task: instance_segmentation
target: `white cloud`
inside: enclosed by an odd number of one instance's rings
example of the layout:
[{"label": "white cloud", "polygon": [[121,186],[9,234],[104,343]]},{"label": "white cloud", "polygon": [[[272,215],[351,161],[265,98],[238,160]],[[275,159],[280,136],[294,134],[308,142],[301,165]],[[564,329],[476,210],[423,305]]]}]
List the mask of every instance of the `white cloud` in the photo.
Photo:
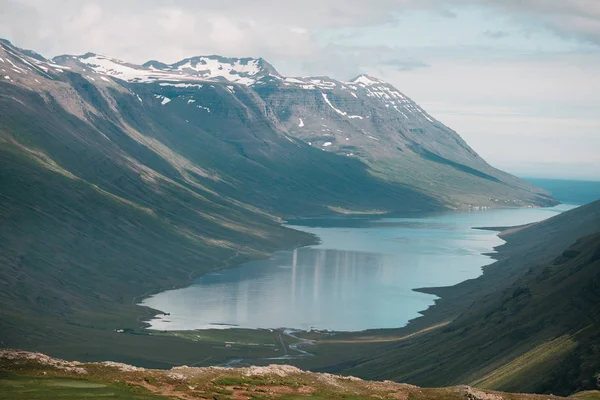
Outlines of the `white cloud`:
[{"label": "white cloud", "polygon": [[216,53],[259,54],[265,57],[303,57],[318,53],[319,47],[314,36],[318,30],[379,25],[392,21],[398,14],[408,10],[430,9],[451,19],[450,9],[461,5],[486,4],[491,8],[550,27],[558,33],[600,43],[600,2],[593,0],[508,0],[504,1],[480,0],[380,0],[376,2],[365,0],[256,0],[252,1],[230,0],[211,1],[201,0],[176,0],[168,2],[157,0],[114,0],[92,1],[60,0],[0,0],[0,36],[6,36],[22,46],[32,47],[50,55],[67,52],[82,52],[90,49],[141,62],[150,57],[171,61],[185,54]]},{"label": "white cloud", "polygon": [[294,27],[290,28],[290,30],[291,32],[299,35],[303,35],[308,33],[308,30],[304,28],[298,27]]},{"label": "white cloud", "polygon": [[[588,40],[600,45],[600,3],[596,0],[505,0],[501,1],[485,0],[491,6],[506,10],[518,14],[526,16],[550,27],[558,33],[568,36]],[[473,3],[473,0],[460,0],[464,3]]]},{"label": "white cloud", "polygon": [[493,165],[523,175],[527,171],[526,166],[538,164],[544,168],[532,169],[528,176],[537,175],[600,179],[600,113],[600,80],[596,78],[600,67],[600,54],[565,53],[543,56],[502,59],[469,58],[430,60],[431,68],[404,72],[393,69],[376,69],[380,75],[400,88],[438,119],[455,130],[477,151]]}]

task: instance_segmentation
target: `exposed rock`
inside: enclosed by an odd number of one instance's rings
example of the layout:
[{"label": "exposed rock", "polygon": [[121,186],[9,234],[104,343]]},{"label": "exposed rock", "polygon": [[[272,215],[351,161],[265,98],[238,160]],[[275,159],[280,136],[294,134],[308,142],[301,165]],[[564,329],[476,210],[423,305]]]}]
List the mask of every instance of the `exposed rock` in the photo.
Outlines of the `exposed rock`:
[{"label": "exposed rock", "polygon": [[109,361],[105,361],[100,364],[107,366],[108,367],[119,369],[120,371],[129,372],[145,371],[145,369],[143,368],[137,367],[122,363]]},{"label": "exposed rock", "polygon": [[497,394],[489,393],[473,388],[469,386],[459,386],[457,389],[465,394],[468,399],[473,400],[503,400],[502,396]]},{"label": "exposed rock", "polygon": [[88,374],[88,372],[85,368],[81,367],[82,363],[76,361],[72,362],[66,361],[65,360],[52,358],[44,354],[40,353],[29,352],[14,350],[0,350],[0,359],[13,360],[17,361],[17,363],[26,363],[30,361],[36,362],[42,365],[50,366],[63,371],[79,374]]},{"label": "exposed rock", "polygon": [[303,372],[303,371],[295,367],[287,365],[270,365],[265,367],[255,366],[250,367],[244,370],[243,374],[246,376],[276,375],[281,377],[285,377],[294,374],[298,374]]}]

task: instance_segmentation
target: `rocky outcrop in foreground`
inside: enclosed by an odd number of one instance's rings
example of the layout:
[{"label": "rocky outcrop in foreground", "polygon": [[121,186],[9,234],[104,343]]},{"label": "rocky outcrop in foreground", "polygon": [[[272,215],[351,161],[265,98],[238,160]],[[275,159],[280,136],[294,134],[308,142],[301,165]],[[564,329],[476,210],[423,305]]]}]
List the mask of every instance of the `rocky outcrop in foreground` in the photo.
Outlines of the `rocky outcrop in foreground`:
[{"label": "rocky outcrop in foreground", "polygon": [[[338,399],[360,399],[364,398],[385,399],[457,399],[480,400],[525,399],[559,399],[559,397],[545,395],[515,394],[487,391],[465,386],[431,389],[387,381],[382,382],[366,381],[355,377],[306,372],[288,365],[275,365],[234,369],[218,367],[197,368],[185,366],[175,367],[170,370],[156,370],[140,368],[116,362],[86,363],[56,359],[43,354],[13,350],[0,350],[0,374],[9,377],[3,381],[8,391],[42,390],[50,395],[52,390],[78,390],[92,393],[96,390],[117,388],[130,391],[132,396],[158,395],[170,399],[235,399],[239,400],[289,398],[299,396]],[[573,397],[585,399],[599,398],[598,392],[587,392]]]}]

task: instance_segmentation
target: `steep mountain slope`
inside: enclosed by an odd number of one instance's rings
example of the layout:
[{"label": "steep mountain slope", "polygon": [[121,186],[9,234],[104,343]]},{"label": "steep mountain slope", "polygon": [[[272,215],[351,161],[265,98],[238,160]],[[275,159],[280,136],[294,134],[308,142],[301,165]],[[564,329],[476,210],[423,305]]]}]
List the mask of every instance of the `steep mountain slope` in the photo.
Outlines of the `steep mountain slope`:
[{"label": "steep mountain slope", "polygon": [[[502,260],[486,268],[485,276],[449,289],[450,296],[470,298],[472,304],[449,325],[433,333],[399,344],[392,345],[371,359],[348,364],[346,372],[369,377],[383,377],[425,385],[446,385],[460,382],[490,389],[568,394],[578,390],[599,388],[596,377],[600,371],[600,241],[600,200],[540,223],[504,234],[509,243],[499,249]],[[443,290],[431,290],[444,296]]]},{"label": "steep mountain slope", "polygon": [[481,206],[522,206],[532,204],[550,204],[542,192],[534,189],[531,185],[491,167],[480,157],[454,132],[435,119],[410,99],[392,86],[380,80],[362,75],[349,82],[341,82],[325,78],[284,81],[272,80],[267,83],[259,82],[253,87],[274,110],[291,134],[312,144],[336,153],[363,159],[377,175],[389,180],[401,182],[416,187],[454,206],[463,208]]},{"label": "steep mountain slope", "polygon": [[239,85],[248,86],[258,95],[280,123],[280,129],[316,148],[366,162],[372,172],[383,179],[408,185],[452,207],[499,207],[555,204],[547,194],[528,183],[493,168],[480,157],[453,131],[442,124],[394,87],[378,79],[362,75],[349,82],[342,82],[326,77],[287,78],[281,75],[263,59],[238,59],[215,56],[189,58],[170,65],[155,61],[138,66],[114,59],[89,53],[82,56],[62,56],[55,58],[54,62],[81,71],[93,79],[104,79],[109,76],[131,83],[132,91],[144,90],[143,85],[168,87],[172,97],[196,100],[192,105],[207,112],[211,107],[211,99],[192,97],[193,92],[202,90],[206,82],[231,83],[225,86],[230,91],[239,90]]}]

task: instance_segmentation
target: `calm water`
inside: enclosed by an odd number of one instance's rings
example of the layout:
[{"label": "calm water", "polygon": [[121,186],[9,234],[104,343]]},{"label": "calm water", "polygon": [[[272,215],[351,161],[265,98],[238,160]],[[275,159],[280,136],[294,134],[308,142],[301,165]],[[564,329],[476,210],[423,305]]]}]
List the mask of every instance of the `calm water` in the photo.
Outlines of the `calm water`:
[{"label": "calm water", "polygon": [[553,197],[562,202],[568,204],[581,205],[589,203],[600,199],[600,181],[585,181],[563,180],[552,179],[532,178],[524,178],[528,181],[539,187],[547,190],[552,193]]},{"label": "calm water", "polygon": [[142,304],[171,314],[151,320],[152,328],[160,330],[188,330],[238,326],[248,328],[273,328],[324,329],[342,331],[356,331],[374,328],[390,328],[403,326],[435,302],[435,296],[414,292],[413,288],[452,285],[481,275],[481,267],[491,262],[490,258],[482,255],[503,242],[494,232],[471,229],[483,226],[512,226],[546,219],[574,206],[562,205],[551,209],[523,209],[436,213],[414,218],[362,218],[318,219],[291,221],[289,226],[315,234],[323,241],[320,245],[276,253],[271,259],[246,263],[240,267],[203,276],[186,288],[162,292],[145,300]]}]

